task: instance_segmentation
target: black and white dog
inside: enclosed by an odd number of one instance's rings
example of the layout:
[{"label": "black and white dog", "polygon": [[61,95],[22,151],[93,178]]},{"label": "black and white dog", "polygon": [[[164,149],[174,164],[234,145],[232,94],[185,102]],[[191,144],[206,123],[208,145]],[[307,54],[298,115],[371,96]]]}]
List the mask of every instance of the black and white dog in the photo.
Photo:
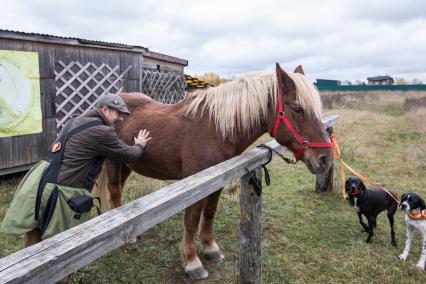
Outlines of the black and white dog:
[{"label": "black and white dog", "polygon": [[426,256],[426,208],[425,201],[418,195],[414,193],[408,192],[410,193],[404,193],[401,198],[400,209],[406,212],[405,220],[407,227],[407,236],[406,245],[403,252],[399,257],[404,262],[407,258],[410,250],[413,237],[413,232],[415,228],[422,234],[423,242],[422,253],[416,267],[422,270],[425,268]]},{"label": "black and white dog", "polygon": [[[349,197],[348,201],[357,211],[359,221],[363,228],[368,234],[368,238],[366,239],[366,243],[372,243],[373,229],[377,226],[376,221],[378,214],[387,209],[387,217],[388,217],[391,229],[391,244],[396,247],[397,246],[394,229],[394,215],[398,207],[396,200],[383,190],[375,189],[367,189],[362,181],[356,177],[350,177],[346,180],[345,189]],[[368,221],[368,226],[363,222],[362,215],[366,217]]]}]

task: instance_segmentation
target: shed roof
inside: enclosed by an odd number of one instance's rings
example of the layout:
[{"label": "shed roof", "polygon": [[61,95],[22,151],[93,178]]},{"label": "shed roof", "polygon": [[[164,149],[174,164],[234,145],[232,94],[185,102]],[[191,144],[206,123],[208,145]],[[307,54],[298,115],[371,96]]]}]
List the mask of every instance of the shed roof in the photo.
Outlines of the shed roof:
[{"label": "shed roof", "polygon": [[367,80],[370,81],[380,81],[389,80],[389,79],[393,81],[393,78],[391,76],[387,75],[383,76],[379,76],[371,77],[367,77]]},{"label": "shed roof", "polygon": [[72,45],[77,46],[98,47],[119,50],[123,50],[142,53],[145,56],[162,60],[179,64],[186,66],[189,64],[187,60],[151,51],[147,48],[142,46],[136,45],[130,45],[119,43],[115,43],[95,40],[91,40],[74,37],[67,37],[51,35],[47,34],[33,33],[0,29],[0,38],[4,38],[11,39],[44,42],[56,44]]}]

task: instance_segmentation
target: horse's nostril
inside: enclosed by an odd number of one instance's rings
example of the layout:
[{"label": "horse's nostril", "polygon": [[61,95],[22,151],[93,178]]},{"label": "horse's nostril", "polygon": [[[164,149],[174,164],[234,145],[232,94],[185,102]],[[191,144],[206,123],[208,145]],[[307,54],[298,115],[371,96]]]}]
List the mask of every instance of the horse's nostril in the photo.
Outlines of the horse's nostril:
[{"label": "horse's nostril", "polygon": [[327,155],[320,155],[319,158],[319,162],[321,166],[321,167],[325,168],[329,166],[329,160]]}]

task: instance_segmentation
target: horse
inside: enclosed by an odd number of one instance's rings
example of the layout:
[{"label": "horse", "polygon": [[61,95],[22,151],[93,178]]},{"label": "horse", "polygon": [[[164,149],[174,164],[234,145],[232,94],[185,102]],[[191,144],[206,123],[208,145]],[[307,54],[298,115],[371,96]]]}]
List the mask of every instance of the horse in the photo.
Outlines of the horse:
[{"label": "horse", "polygon": [[[133,138],[140,129],[148,129],[151,133],[152,140],[148,143],[141,158],[134,162],[127,164],[106,160],[104,166],[105,174],[99,177],[107,177],[103,181],[109,189],[111,207],[115,208],[122,205],[121,198],[123,186],[132,171],[147,177],[164,180],[173,179],[181,179],[240,154],[262,135],[268,132],[281,144],[296,154],[296,160],[302,160],[312,174],[318,174],[328,170],[333,160],[330,139],[322,124],[321,117],[321,101],[317,89],[304,75],[303,67],[299,65],[292,73],[284,71],[277,62],[275,73],[248,75],[227,83],[189,94],[184,100],[176,104],[162,104],[141,93],[119,93],[132,113],[116,125],[117,133],[122,140],[129,144],[133,144]],[[213,233],[213,220],[222,188],[202,200],[186,208],[184,214],[184,232],[180,247],[184,270],[194,280],[207,278],[208,274],[197,254],[194,238],[198,231],[204,252],[210,261],[220,261],[224,259],[224,255],[215,240]]]}]

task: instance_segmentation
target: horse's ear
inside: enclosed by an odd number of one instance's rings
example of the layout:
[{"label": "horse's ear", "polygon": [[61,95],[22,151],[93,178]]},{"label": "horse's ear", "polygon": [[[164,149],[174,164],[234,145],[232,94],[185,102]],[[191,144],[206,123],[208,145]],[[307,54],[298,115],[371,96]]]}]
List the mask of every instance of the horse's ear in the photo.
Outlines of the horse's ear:
[{"label": "horse's ear", "polygon": [[278,63],[276,63],[276,73],[278,85],[278,88],[282,91],[284,95],[287,95],[292,92],[291,91],[295,89],[294,83],[287,73],[282,69]]},{"label": "horse's ear", "polygon": [[294,73],[298,73],[304,75],[305,75],[304,71],[303,70],[302,65],[298,65],[294,71]]}]

